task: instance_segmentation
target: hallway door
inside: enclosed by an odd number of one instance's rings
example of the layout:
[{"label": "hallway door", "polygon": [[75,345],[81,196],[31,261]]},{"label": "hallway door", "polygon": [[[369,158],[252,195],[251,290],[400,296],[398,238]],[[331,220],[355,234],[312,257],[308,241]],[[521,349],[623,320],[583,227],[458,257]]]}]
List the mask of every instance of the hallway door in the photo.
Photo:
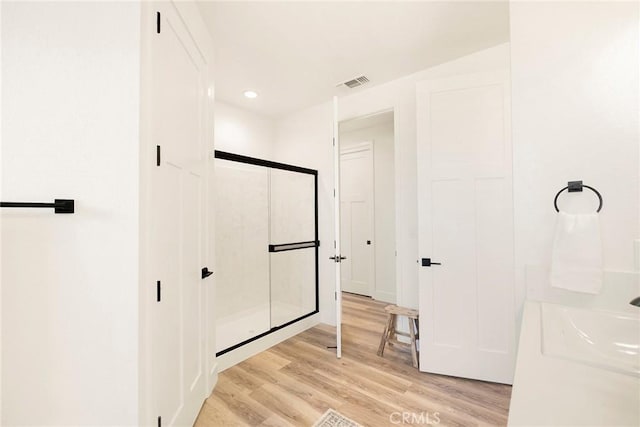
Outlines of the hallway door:
[{"label": "hallway door", "polygon": [[419,251],[420,369],[428,372],[512,384],[515,362],[515,343],[512,158],[510,123],[510,83],[508,71],[496,71],[418,83],[417,88]]},{"label": "hallway door", "polygon": [[347,257],[342,263],[342,290],[348,292],[372,297],[374,286],[375,269],[374,262],[374,205],[373,142],[366,142],[341,149],[340,166],[341,172],[340,193],[342,253]]}]

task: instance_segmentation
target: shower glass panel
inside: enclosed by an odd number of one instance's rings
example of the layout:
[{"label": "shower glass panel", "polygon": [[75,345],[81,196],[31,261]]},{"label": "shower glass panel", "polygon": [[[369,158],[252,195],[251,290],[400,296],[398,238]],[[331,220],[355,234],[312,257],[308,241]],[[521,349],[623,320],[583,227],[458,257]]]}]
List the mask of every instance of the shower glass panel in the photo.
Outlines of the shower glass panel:
[{"label": "shower glass panel", "polygon": [[274,251],[271,246],[271,326],[275,327],[289,322],[315,309],[315,287],[307,285],[315,280],[315,243],[316,239],[315,214],[315,176],[286,170],[271,169],[270,186],[270,217],[271,241],[279,251]]},{"label": "shower glass panel", "polygon": [[216,236],[216,309],[217,355],[223,354],[258,338],[318,312],[318,251],[317,208],[317,171],[224,152],[216,151],[215,188]]},{"label": "shower glass panel", "polygon": [[316,296],[314,286],[309,286],[309,282],[313,283],[315,274],[315,247],[271,253],[271,326],[276,327],[287,323],[315,310]]},{"label": "shower glass panel", "polygon": [[284,170],[271,169],[270,202],[270,216],[271,242],[277,244],[310,241],[315,241],[315,176]]},{"label": "shower glass panel", "polygon": [[216,268],[216,347],[218,352],[270,329],[270,308],[269,275],[270,263],[269,256],[265,249],[269,241],[269,202],[268,169],[253,165],[228,161],[216,160],[216,205],[221,208],[216,209],[215,227]]}]

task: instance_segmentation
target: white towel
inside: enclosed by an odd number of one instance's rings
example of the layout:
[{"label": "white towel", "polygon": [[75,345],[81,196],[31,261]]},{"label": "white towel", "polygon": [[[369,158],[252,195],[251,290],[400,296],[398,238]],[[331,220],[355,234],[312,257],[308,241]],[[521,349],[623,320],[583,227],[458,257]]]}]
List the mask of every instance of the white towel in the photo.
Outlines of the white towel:
[{"label": "white towel", "polygon": [[602,287],[603,275],[602,247],[598,214],[570,214],[559,212],[557,218],[556,229],[552,252],[551,270],[550,279],[552,287],[568,289],[573,291],[594,294],[599,293]]}]

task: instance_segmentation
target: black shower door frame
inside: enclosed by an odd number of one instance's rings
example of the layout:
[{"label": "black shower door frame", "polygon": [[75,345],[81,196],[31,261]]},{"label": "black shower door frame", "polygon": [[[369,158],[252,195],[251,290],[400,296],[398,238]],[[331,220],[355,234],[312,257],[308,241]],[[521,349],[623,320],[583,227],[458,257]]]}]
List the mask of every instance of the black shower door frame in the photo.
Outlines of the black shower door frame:
[{"label": "black shower door frame", "polygon": [[315,247],[315,310],[285,323],[284,324],[272,327],[267,331],[220,351],[216,353],[217,357],[232,351],[249,343],[287,327],[313,315],[319,313],[319,247],[320,245],[318,227],[318,171],[313,169],[246,156],[218,150],[214,150],[214,158],[224,160],[264,167],[311,175],[314,177],[314,212],[315,240],[313,241],[284,243],[280,244],[270,244],[267,249],[270,253]]}]

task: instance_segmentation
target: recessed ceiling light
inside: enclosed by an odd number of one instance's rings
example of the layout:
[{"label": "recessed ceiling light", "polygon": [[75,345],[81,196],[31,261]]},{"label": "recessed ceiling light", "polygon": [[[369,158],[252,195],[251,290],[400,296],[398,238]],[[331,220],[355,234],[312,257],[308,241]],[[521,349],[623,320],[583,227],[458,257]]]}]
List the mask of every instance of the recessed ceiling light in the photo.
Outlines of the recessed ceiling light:
[{"label": "recessed ceiling light", "polygon": [[253,99],[257,97],[259,95],[254,91],[250,90],[246,90],[245,92],[244,90],[244,95],[246,98]]}]

